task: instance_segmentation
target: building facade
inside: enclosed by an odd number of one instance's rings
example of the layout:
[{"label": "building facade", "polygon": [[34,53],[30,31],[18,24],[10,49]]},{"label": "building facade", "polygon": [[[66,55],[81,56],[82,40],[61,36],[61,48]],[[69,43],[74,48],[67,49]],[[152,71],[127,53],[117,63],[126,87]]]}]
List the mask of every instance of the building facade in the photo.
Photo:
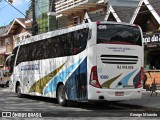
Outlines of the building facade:
[{"label": "building facade", "polygon": [[35,10],[36,20],[38,27],[38,34],[44,33],[55,29],[57,28],[56,16],[55,11],[55,0],[35,0]]},{"label": "building facade", "polygon": [[143,42],[144,44],[144,67],[147,77],[147,84],[151,84],[154,80],[159,84],[160,84],[160,6],[160,0],[140,0],[140,1],[137,8],[136,9],[131,20],[131,23],[137,24],[141,26],[144,36]]},{"label": "building facade", "polygon": [[[147,84],[151,84],[151,83],[155,77],[156,81],[160,84],[160,52],[160,0],[56,0],[55,5],[55,10],[57,14],[56,18],[58,19],[58,27],[68,27],[83,23],[83,22],[102,21],[108,21],[125,22],[138,25],[141,27],[144,34],[144,40],[143,38],[144,46],[144,55],[145,59],[144,63],[144,67],[147,74],[148,82]],[[152,72],[153,73],[148,74],[148,71],[157,71],[156,74]]]},{"label": "building facade", "polygon": [[9,30],[10,25],[7,26],[1,27],[0,28],[0,69],[4,69],[5,60],[10,53],[12,52],[13,46],[13,37],[7,34],[8,28]]},{"label": "building facade", "polygon": [[0,28],[0,68],[2,69],[6,69],[3,67],[7,67],[5,65],[5,61],[7,57],[11,54],[14,47],[17,46],[18,43],[22,41],[31,36],[31,31],[28,31],[28,28],[31,28],[31,21],[28,21],[24,18],[18,18],[14,20],[7,26],[3,27]]},{"label": "building facade", "polygon": [[[89,16],[94,16],[94,19],[99,19],[101,16],[103,19],[104,14],[106,14],[108,5],[108,0],[56,0],[55,5],[55,10],[57,15],[56,17],[58,21],[58,27],[60,28],[64,27],[68,27],[83,23],[83,22],[87,22],[91,21]],[[96,16],[98,13],[99,17]]]}]

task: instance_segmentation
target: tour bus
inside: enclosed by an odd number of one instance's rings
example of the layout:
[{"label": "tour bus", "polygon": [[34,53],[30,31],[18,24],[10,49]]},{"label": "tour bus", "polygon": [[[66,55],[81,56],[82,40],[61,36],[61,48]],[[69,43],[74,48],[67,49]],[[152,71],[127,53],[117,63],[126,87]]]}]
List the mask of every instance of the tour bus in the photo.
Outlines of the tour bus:
[{"label": "tour bus", "polygon": [[29,95],[33,95],[47,97],[57,98],[59,104],[63,106],[67,105],[68,101],[88,102],[92,101],[96,102],[103,101],[119,101],[133,99],[140,99],[142,95],[143,75],[143,55],[142,32],[139,26],[125,23],[110,22],[106,22],[94,22],[86,23],[69,28],[65,29],[57,30],[34,36],[25,40],[15,47],[11,55],[10,70],[10,90],[17,93],[18,96],[21,97],[26,94]]}]

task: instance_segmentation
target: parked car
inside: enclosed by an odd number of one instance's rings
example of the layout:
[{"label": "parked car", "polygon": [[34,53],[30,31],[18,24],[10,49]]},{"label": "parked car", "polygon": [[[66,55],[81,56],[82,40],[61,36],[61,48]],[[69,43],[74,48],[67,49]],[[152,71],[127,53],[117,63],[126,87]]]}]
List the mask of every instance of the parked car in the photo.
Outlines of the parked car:
[{"label": "parked car", "polygon": [[3,87],[9,87],[9,70],[0,70],[0,86]]}]

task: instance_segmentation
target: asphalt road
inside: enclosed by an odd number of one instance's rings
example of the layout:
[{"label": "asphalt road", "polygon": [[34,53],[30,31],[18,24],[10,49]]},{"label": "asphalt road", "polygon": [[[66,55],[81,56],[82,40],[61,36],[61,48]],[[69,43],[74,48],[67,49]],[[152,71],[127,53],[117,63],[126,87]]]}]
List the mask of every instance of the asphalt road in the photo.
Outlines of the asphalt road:
[{"label": "asphalt road", "polygon": [[[1,116],[5,117],[10,115],[16,120],[17,120],[17,118],[23,117],[24,120],[28,117],[32,118],[34,117],[40,120],[39,116],[43,118],[46,117],[49,119],[54,119],[52,118],[58,119],[62,118],[75,120],[76,119],[80,118],[81,119],[89,119],[90,117],[96,119],[101,119],[110,118],[131,117],[133,113],[134,114],[140,114],[146,112],[147,109],[140,106],[123,104],[119,103],[115,104],[100,104],[78,103],[72,102],[69,107],[63,107],[59,105],[58,104],[56,99],[47,98],[41,97],[36,97],[26,96],[23,98],[18,98],[16,94],[12,93],[10,93],[8,88],[0,88],[0,108]],[[10,117],[6,117],[8,118],[7,119],[11,119]],[[7,118],[4,118],[2,119],[6,119]]]}]

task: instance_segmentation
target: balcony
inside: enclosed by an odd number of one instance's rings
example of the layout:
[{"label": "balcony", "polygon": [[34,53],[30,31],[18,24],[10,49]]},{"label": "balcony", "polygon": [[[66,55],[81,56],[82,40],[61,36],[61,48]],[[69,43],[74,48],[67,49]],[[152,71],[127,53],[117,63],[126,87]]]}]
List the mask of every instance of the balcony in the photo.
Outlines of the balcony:
[{"label": "balcony", "polygon": [[57,0],[55,3],[55,10],[58,15],[61,15],[59,14],[66,16],[76,12],[84,11],[82,10],[86,9],[84,10],[89,10],[91,8],[99,6],[103,6],[109,1],[107,0]]}]

